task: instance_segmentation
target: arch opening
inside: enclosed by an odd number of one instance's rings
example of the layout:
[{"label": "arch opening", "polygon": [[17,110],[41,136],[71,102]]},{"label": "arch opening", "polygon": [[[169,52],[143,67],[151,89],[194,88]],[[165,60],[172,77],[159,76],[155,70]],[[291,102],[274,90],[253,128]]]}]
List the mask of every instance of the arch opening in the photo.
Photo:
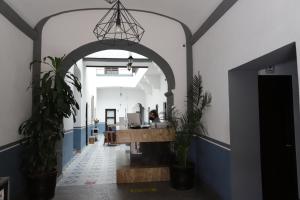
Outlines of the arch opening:
[{"label": "arch opening", "polygon": [[97,41],[86,44],[74,50],[66,56],[64,61],[62,64],[62,69],[63,73],[67,73],[68,70],[79,60],[86,56],[96,52],[112,49],[115,50],[124,50],[133,52],[144,56],[148,58],[157,64],[157,65],[162,71],[166,78],[168,87],[168,91],[165,95],[167,99],[167,106],[170,107],[174,105],[174,95],[172,91],[175,87],[175,79],[174,74],[171,67],[165,59],[161,57],[161,56],[151,49],[138,43],[133,42],[124,40],[108,40],[103,43],[103,41]]}]

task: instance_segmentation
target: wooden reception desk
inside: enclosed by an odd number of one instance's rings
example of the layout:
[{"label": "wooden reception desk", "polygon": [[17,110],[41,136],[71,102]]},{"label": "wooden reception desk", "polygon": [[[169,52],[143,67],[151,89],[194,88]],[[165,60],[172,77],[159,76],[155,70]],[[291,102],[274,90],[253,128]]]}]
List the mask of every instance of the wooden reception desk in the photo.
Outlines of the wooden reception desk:
[{"label": "wooden reception desk", "polygon": [[119,144],[123,144],[135,142],[167,142],[174,141],[175,139],[175,133],[173,129],[161,128],[150,128],[146,129],[136,129],[118,130],[116,133],[116,143]]},{"label": "wooden reception desk", "polygon": [[[117,157],[117,183],[129,183],[142,182],[146,182],[169,181],[169,168],[168,164],[164,163],[151,163],[137,162],[133,162],[133,156],[128,152],[120,152]],[[136,129],[118,130],[116,133],[116,144],[129,144],[139,142],[142,147],[143,144],[147,144],[147,148],[151,147],[156,148],[159,144],[165,145],[175,140],[175,133],[174,129],[159,128],[148,129]],[[142,151],[139,159],[143,160],[145,155]],[[165,154],[167,152],[161,152],[161,154]]]}]

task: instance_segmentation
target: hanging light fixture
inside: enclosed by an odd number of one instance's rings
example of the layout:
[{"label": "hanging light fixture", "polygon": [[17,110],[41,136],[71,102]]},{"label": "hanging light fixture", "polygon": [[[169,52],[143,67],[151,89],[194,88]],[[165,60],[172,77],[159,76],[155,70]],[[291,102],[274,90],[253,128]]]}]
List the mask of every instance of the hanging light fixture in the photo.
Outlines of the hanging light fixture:
[{"label": "hanging light fixture", "polygon": [[117,0],[104,0],[107,2],[111,4],[115,3]]},{"label": "hanging light fixture", "polygon": [[132,68],[133,61],[133,57],[131,55],[128,57],[128,61],[127,68],[129,72]]},{"label": "hanging light fixture", "polygon": [[145,30],[129,12],[123,5],[120,0],[105,0],[108,2],[115,2],[113,6],[109,10],[100,20],[95,27],[93,31],[98,40],[103,40],[101,41],[110,40],[124,40],[136,42],[140,42]]}]

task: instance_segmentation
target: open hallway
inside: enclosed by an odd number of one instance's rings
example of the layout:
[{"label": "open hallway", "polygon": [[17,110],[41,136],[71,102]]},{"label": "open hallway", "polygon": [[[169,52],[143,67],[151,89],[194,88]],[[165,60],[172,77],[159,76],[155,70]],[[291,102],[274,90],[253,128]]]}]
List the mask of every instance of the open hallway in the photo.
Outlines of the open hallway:
[{"label": "open hallway", "polygon": [[214,194],[204,187],[197,186],[196,188],[186,191],[178,191],[170,187],[168,182],[145,183],[125,184],[116,184],[116,164],[117,154],[129,150],[129,146],[123,145],[107,146],[109,145],[103,145],[104,136],[100,134],[98,142],[88,145],[81,153],[77,153],[66,168],[64,169],[62,177],[57,185],[56,192],[56,196],[53,200],[73,200],[76,196],[76,200],[124,200],[128,199],[132,200],[147,199],[165,200],[170,199],[177,200],[210,200],[219,199]]},{"label": "open hallway", "polygon": [[125,145],[111,146],[103,145],[104,139],[103,135],[100,133],[99,141],[94,144],[88,145],[81,153],[77,153],[69,163],[69,165],[64,169],[62,177],[59,182],[57,186],[65,186],[86,185],[105,184],[116,183],[116,154],[120,151],[125,151],[130,149]]}]

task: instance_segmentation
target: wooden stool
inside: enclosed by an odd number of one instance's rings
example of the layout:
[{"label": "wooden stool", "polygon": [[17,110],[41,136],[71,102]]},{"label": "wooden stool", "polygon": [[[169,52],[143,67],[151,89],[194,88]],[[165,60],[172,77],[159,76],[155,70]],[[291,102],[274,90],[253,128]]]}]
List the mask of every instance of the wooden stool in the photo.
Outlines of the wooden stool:
[{"label": "wooden stool", "polygon": [[96,139],[96,137],[94,136],[89,136],[89,144],[94,144]]},{"label": "wooden stool", "polygon": [[105,131],[104,134],[105,135],[104,144],[106,143],[107,144],[111,144],[109,145],[113,144],[116,144],[116,132],[114,131]]}]

